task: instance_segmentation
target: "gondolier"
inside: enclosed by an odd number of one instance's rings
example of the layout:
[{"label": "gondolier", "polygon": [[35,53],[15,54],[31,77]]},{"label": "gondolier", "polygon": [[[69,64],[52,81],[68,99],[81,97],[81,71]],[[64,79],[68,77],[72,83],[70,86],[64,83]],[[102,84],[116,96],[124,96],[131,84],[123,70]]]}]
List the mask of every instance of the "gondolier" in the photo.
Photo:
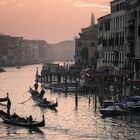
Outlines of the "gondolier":
[{"label": "gondolier", "polygon": [[43,88],[38,96],[40,99],[43,99],[45,92]]},{"label": "gondolier", "polygon": [[10,115],[11,101],[8,96],[7,103],[7,113]]},{"label": "gondolier", "polygon": [[35,83],[34,85],[36,92],[38,88],[38,83]]}]

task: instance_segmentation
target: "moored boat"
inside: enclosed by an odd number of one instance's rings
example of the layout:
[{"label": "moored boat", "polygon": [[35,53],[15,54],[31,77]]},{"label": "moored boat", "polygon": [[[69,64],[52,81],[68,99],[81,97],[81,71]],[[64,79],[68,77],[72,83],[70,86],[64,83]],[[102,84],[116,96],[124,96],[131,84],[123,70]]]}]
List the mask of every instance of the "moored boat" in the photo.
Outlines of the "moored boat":
[{"label": "moored boat", "polygon": [[127,96],[129,97],[125,97],[125,99],[121,102],[118,104],[124,109],[132,112],[139,113],[140,111],[140,96]]},{"label": "moored boat", "polygon": [[42,121],[38,122],[40,121],[33,121],[35,120],[30,121],[30,120],[24,118],[17,115],[16,119],[15,117],[14,119],[13,116],[8,114],[5,112],[1,110],[0,113],[0,117],[3,121],[5,123],[14,125],[19,126],[30,128],[43,127],[45,126],[45,122],[44,115],[41,117],[43,117]]},{"label": "moored boat", "polygon": [[114,116],[118,116],[126,113],[126,111],[121,108],[117,105],[113,106],[109,106],[105,108],[99,109],[99,110],[103,117],[104,115],[105,117],[108,116],[109,117]]}]

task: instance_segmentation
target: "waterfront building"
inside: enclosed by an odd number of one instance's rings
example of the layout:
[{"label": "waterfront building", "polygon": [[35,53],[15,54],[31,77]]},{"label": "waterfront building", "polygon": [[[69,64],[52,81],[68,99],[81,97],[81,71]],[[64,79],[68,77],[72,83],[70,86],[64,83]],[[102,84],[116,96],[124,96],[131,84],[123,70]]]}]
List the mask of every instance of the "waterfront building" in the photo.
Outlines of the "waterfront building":
[{"label": "waterfront building", "polygon": [[[98,60],[97,62],[97,66],[98,68],[102,66],[102,65],[106,65],[107,62],[111,62],[109,61],[107,61],[107,57],[106,53],[107,54],[106,50],[107,46],[107,43],[106,38],[110,38],[109,37],[111,33],[110,32],[110,21],[111,17],[110,14],[99,18],[98,21],[98,34],[97,38],[98,38],[97,46],[97,50],[99,54]],[[112,60],[111,63],[113,63],[113,60],[111,59]],[[108,50],[109,52],[109,49]]]},{"label": "waterfront building", "polygon": [[31,61],[31,48],[29,46],[29,40],[24,39],[22,42],[21,47],[21,65],[25,65],[32,64]]},{"label": "waterfront building", "polygon": [[115,0],[110,2],[111,10],[111,14],[105,16],[98,19],[99,25],[98,23],[99,28],[98,39],[98,47],[97,47],[100,52],[102,51],[99,61],[102,65],[108,66],[112,66],[116,68],[117,69],[121,69],[125,64],[125,0]]},{"label": "waterfront building", "polygon": [[134,79],[138,78],[139,77],[140,67],[140,1],[138,0],[126,0],[126,17],[125,15],[126,23],[125,21],[126,27],[125,26],[126,32],[126,54],[127,58],[126,60],[126,64],[128,67],[128,68],[133,70],[134,72]]},{"label": "waterfront building", "polygon": [[91,24],[90,26],[86,28],[82,28],[81,31],[81,33],[79,33],[79,37],[76,37],[75,40],[75,64],[84,64],[85,66],[90,65],[91,65],[95,68],[96,68],[97,54],[97,30],[98,32],[97,24],[95,24],[95,17],[92,13],[91,16]]},{"label": "waterfront building", "polygon": [[21,43],[23,39],[22,37],[13,37],[6,35],[0,35],[0,51],[1,65],[5,66],[6,65],[11,66],[16,65],[18,64],[20,59],[21,59]]},{"label": "waterfront building", "polygon": [[0,65],[3,66],[15,66],[31,64],[45,62],[47,58],[47,45],[46,41],[40,40],[27,40],[22,38],[24,37],[14,37],[6,35],[0,35]]},{"label": "waterfront building", "polygon": [[25,62],[23,63],[29,63],[30,61],[30,64],[39,63],[45,62],[47,58],[47,45],[46,41],[40,40],[24,40],[23,42],[24,46],[23,44],[22,57],[23,59],[21,60]]}]

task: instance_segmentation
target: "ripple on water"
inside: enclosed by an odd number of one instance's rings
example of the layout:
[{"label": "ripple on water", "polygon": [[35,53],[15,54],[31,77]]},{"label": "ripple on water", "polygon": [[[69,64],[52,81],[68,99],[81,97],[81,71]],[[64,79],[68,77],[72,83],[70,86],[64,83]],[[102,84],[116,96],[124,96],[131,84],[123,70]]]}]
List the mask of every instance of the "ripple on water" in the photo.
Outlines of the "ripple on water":
[{"label": "ripple on water", "polygon": [[[90,107],[89,104],[89,97],[85,95],[80,95],[78,99],[78,108],[75,107],[75,97],[74,93],[69,94],[61,93],[60,94],[51,92],[47,90],[45,96],[50,100],[55,100],[57,97],[59,106],[58,105],[57,111],[48,109],[40,108],[31,100],[30,100],[24,104],[18,104],[20,103],[29,98],[30,98],[30,94],[27,92],[30,86],[32,87],[34,83],[34,78],[36,71],[36,67],[38,66],[40,72],[41,69],[41,65],[35,65],[31,66],[21,67],[21,69],[11,68],[7,68],[5,73],[0,73],[0,80],[1,84],[0,91],[1,89],[0,97],[5,97],[7,92],[9,92],[12,103],[11,112],[15,112],[23,116],[27,116],[31,114],[34,118],[41,119],[41,115],[44,114],[45,116],[46,124],[45,128],[40,128],[40,130],[31,130],[24,128],[12,126],[4,124],[0,121],[0,139],[5,140],[13,139],[14,140],[44,140],[60,140],[58,139],[65,140],[106,140],[140,140],[140,135],[139,137],[140,129],[140,123],[139,116],[133,116],[132,121],[128,115],[122,119],[118,117],[116,118],[105,118],[103,119],[98,111],[96,113],[93,104],[93,100],[91,97]],[[3,109],[5,107],[0,105],[0,109]],[[25,92],[27,94],[22,94]]]}]

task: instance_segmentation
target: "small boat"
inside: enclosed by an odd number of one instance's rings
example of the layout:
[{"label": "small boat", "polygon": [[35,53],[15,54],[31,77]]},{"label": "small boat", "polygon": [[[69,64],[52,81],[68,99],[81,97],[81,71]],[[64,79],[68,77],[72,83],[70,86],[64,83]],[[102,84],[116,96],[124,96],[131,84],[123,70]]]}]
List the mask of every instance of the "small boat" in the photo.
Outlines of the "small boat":
[{"label": "small boat", "polygon": [[46,89],[51,89],[51,84],[42,84],[41,86]]},{"label": "small boat", "polygon": [[58,101],[55,102],[55,103],[52,101],[39,101],[38,100],[37,105],[41,107],[45,107],[53,109],[57,107],[58,107]]},{"label": "small boat", "polygon": [[123,114],[127,112],[121,108],[117,105],[114,106],[109,106],[105,108],[99,109],[99,110],[102,115],[103,116],[107,117],[108,115],[108,117],[113,116],[118,116]]},{"label": "small boat", "polygon": [[[59,84],[53,84],[52,86],[52,90],[58,92],[56,91],[67,92],[65,91],[70,92],[75,92],[76,90],[76,83],[70,83],[64,84],[66,83],[61,83]],[[79,86],[77,86],[78,91],[79,90]],[[68,87],[66,87],[66,86],[67,86]],[[67,91],[66,89],[67,88]]]},{"label": "small boat", "polygon": [[2,67],[0,67],[0,72],[6,72],[6,70]]},{"label": "small boat", "polygon": [[57,85],[53,86],[52,85],[52,90],[55,92],[61,91],[61,93],[64,89],[64,86],[62,85],[57,86],[59,85],[55,86]]},{"label": "small boat", "polygon": [[140,110],[140,96],[127,96],[129,97],[125,97],[125,99],[120,103],[119,104],[123,109],[134,112],[138,113]]},{"label": "small boat", "polygon": [[57,106],[58,108],[58,101],[55,102],[51,101],[47,101],[46,99],[42,99],[37,96],[41,93],[38,93],[40,92],[33,90],[31,87],[29,91],[31,93],[32,97],[32,99],[36,102],[38,106],[42,107],[46,107],[52,109],[56,108]]},{"label": "small boat", "polygon": [[36,121],[32,120],[34,121],[29,121],[29,120],[24,118],[17,115],[18,117],[15,119],[13,119],[12,115],[10,115],[5,112],[1,110],[0,113],[0,117],[3,121],[5,123],[14,125],[19,126],[30,128],[43,127],[45,126],[45,123],[44,114],[43,117],[42,121],[38,122],[39,121]]},{"label": "small boat", "polygon": [[20,69],[20,66],[15,67],[18,69]]},{"label": "small boat", "polygon": [[[75,92],[76,91],[76,87],[74,86],[67,86],[67,93],[68,92]],[[63,92],[65,92],[66,91],[66,87],[64,87]]]},{"label": "small boat", "polygon": [[0,102],[4,102],[7,101],[8,98],[6,97],[4,98],[0,98]]},{"label": "small boat", "polygon": [[103,103],[103,108],[105,108],[109,106],[113,106],[114,102],[111,98],[110,100],[104,100]]}]

